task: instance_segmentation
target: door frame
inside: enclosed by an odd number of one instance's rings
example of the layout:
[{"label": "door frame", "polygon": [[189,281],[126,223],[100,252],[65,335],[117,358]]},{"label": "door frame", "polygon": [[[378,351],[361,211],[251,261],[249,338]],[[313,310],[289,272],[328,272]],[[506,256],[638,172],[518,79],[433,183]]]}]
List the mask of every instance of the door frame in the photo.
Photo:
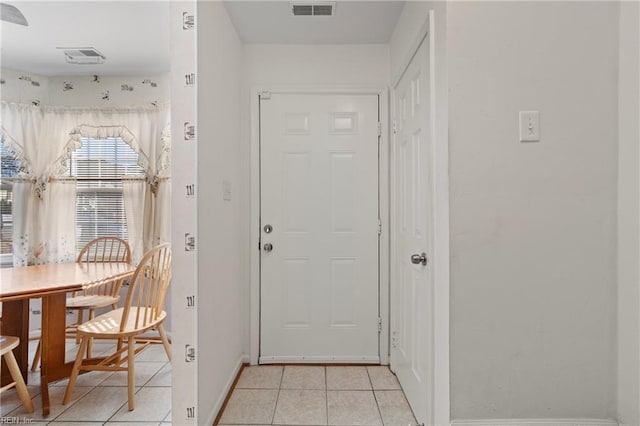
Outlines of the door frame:
[{"label": "door frame", "polygon": [[379,119],[381,126],[379,141],[378,177],[379,181],[379,216],[382,226],[379,242],[379,315],[382,320],[382,326],[379,335],[379,345],[380,363],[386,366],[389,362],[389,282],[390,251],[389,184],[389,88],[328,87],[284,86],[260,86],[251,88],[250,95],[250,129],[251,135],[250,160],[250,321],[249,325],[250,349],[249,360],[252,366],[258,364],[260,345],[260,253],[259,248],[260,234],[260,97],[261,93],[282,94],[322,94],[351,95],[374,95],[379,97]]},{"label": "door frame", "polygon": [[[435,10],[431,9],[416,36],[398,74],[393,77],[389,96],[394,96],[394,89],[403,76],[425,37],[429,36],[430,102],[430,119],[431,137],[433,141],[433,178],[434,250],[429,259],[434,270],[433,281],[433,311],[431,315],[433,326],[431,339],[433,360],[428,406],[429,419],[427,425],[449,425],[451,420],[450,407],[450,229],[449,148],[448,89],[446,51],[446,19],[444,9]],[[392,229],[394,229],[396,217],[390,217]],[[390,124],[394,119],[394,111],[390,110]],[[390,248],[393,253],[394,249],[391,240]],[[389,278],[392,286],[393,279]],[[391,311],[395,308],[390,306]]]}]

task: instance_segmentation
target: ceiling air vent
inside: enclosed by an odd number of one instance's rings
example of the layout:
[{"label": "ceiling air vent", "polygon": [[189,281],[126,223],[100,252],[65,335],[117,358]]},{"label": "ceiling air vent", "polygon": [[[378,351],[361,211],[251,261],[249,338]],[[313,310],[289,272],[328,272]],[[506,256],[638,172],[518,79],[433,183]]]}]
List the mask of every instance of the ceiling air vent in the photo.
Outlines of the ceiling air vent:
[{"label": "ceiling air vent", "polygon": [[64,53],[66,62],[72,64],[103,64],[107,58],[94,48],[90,47],[73,48],[59,47]]},{"label": "ceiling air vent", "polygon": [[303,3],[291,2],[291,9],[294,16],[333,16],[335,13],[336,2],[325,2],[307,3]]}]

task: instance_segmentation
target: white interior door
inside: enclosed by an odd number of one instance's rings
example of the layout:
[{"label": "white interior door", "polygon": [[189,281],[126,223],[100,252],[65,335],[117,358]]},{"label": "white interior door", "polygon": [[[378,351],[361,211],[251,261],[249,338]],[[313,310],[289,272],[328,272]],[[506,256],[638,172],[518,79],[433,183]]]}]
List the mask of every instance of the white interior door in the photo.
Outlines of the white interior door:
[{"label": "white interior door", "polygon": [[261,310],[260,363],[289,362],[379,362],[378,191],[378,95],[297,94],[272,94],[268,99],[261,98],[260,104],[261,284]]},{"label": "white interior door", "polygon": [[[433,277],[428,258],[433,252],[434,241],[433,224],[433,150],[431,132],[430,112],[429,43],[425,38],[393,93],[394,134],[392,141],[392,212],[391,319],[391,368],[396,373],[409,402],[419,423],[428,423],[430,379],[432,381],[432,311]],[[426,265],[421,256],[426,256]]]}]

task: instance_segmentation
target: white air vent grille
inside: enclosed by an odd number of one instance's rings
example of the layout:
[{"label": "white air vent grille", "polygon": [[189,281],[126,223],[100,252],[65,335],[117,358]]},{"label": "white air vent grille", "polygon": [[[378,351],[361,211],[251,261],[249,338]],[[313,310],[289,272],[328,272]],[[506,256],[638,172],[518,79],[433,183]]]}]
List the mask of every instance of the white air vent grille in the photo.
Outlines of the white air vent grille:
[{"label": "white air vent grille", "polygon": [[103,64],[107,58],[94,48],[92,47],[86,47],[74,48],[60,47],[57,49],[63,50],[65,57],[66,62],[72,64]]},{"label": "white air vent grille", "polygon": [[291,3],[291,8],[293,16],[332,16],[335,14],[336,2],[320,2],[318,3]]}]

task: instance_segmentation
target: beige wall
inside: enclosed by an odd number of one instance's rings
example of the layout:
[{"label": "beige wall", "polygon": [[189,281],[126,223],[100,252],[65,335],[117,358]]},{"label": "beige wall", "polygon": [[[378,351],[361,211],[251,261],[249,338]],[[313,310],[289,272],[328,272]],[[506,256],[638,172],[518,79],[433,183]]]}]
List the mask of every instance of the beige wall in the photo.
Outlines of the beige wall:
[{"label": "beige wall", "polygon": [[[447,9],[450,103],[451,245],[451,397],[453,418],[615,418],[616,379],[616,245],[618,4],[603,2],[451,2]],[[518,112],[525,110],[540,110],[541,142],[519,143]]]},{"label": "beige wall", "polygon": [[640,308],[639,299],[640,275],[639,271],[640,247],[639,241],[640,233],[639,221],[640,215],[640,152],[639,148],[640,134],[640,45],[640,4],[636,2],[626,2],[620,4],[619,97],[618,101],[619,125],[619,144],[618,165],[619,169],[618,190],[618,363],[617,378],[618,382],[617,397],[618,420],[622,425],[640,425],[640,344]]},{"label": "beige wall", "polygon": [[[240,142],[240,99],[243,47],[221,2],[198,2],[198,94],[197,98],[198,116],[197,153],[198,229],[198,394],[198,424],[211,424],[235,375],[238,363],[243,361],[243,329],[248,317],[242,298],[244,283],[241,273],[241,239]],[[223,181],[229,182],[231,189],[231,201],[223,200]]]}]

